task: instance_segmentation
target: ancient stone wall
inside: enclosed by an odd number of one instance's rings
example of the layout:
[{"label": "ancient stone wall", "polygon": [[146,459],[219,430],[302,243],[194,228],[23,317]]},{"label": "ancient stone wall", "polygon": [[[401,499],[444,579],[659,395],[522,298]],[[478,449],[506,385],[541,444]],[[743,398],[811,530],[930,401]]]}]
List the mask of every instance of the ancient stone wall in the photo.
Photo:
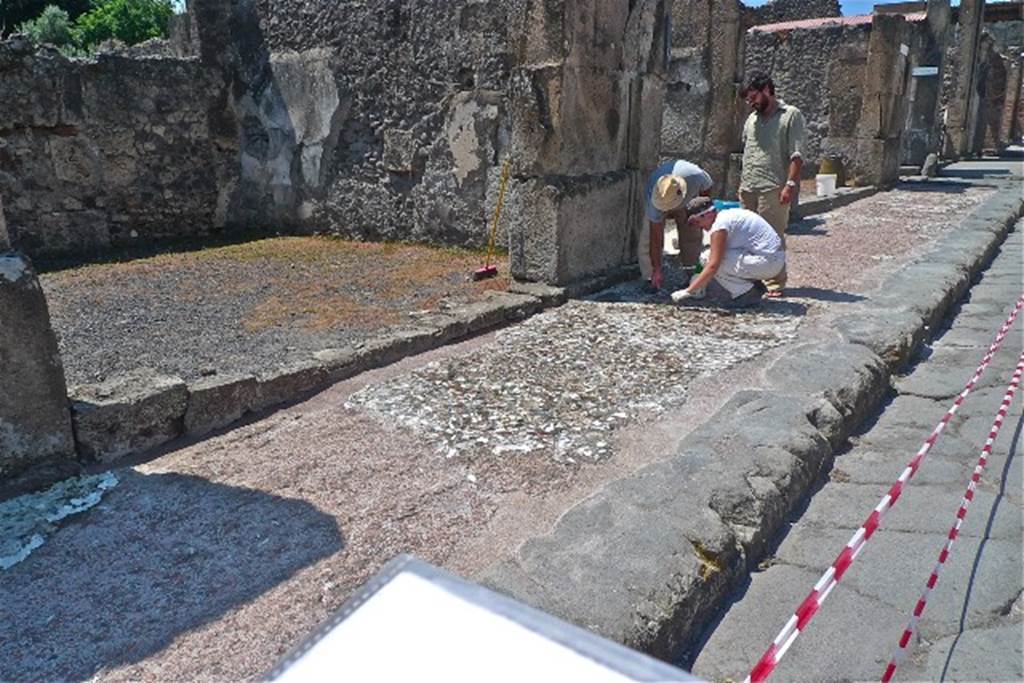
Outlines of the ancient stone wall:
[{"label": "ancient stone wall", "polygon": [[[234,109],[239,117],[242,171],[236,220],[273,220],[300,230],[323,230],[370,239],[408,239],[479,245],[485,238],[487,196],[497,178],[499,109],[512,64],[508,35],[511,19],[523,3],[457,1],[441,3],[413,2],[319,3],[296,0],[233,3],[205,0],[192,4],[204,60],[225,62],[235,84]],[[225,31],[231,36],[233,53],[220,55]],[[226,29],[215,28],[227,16],[230,22]]]},{"label": "ancient stone wall", "polygon": [[746,71],[767,70],[772,74],[778,97],[802,110],[807,124],[807,147],[804,158],[806,175],[815,173],[823,157],[836,157],[843,161],[847,176],[861,184],[884,185],[895,181],[902,152],[902,135],[906,124],[911,47],[922,43],[914,35],[923,28],[908,23],[901,15],[876,15],[873,19],[824,24],[809,28],[781,29],[753,29],[748,33],[745,59]]},{"label": "ancient stone wall", "polygon": [[[233,218],[253,223],[268,216],[295,230],[324,230],[359,238],[415,240],[483,246],[504,163],[509,162],[512,175],[500,240],[514,243],[513,270],[518,277],[563,282],[603,271],[627,261],[636,221],[632,197],[639,160],[656,157],[661,116],[663,52],[667,39],[664,0],[647,0],[626,4],[547,0],[420,2],[315,3],[294,0],[232,4],[224,0],[200,0],[191,6],[202,60],[221,65],[233,85],[233,109],[239,116],[242,169]],[[232,36],[233,52],[224,51],[224,35]],[[522,232],[509,236],[509,225]]]},{"label": "ancient stone wall", "polygon": [[946,117],[943,157],[954,159],[970,154],[974,148],[979,128],[979,113],[982,98],[978,95],[979,57],[985,5],[984,0],[962,0],[957,13],[957,23],[950,46],[955,52],[955,59],[950,61],[949,77],[944,86],[945,119]]},{"label": "ancient stone wall", "polygon": [[758,7],[745,8],[745,22],[747,27],[806,19],[841,16],[841,8],[838,0],[773,0]]},{"label": "ancient stone wall", "polygon": [[863,23],[855,25],[832,24],[810,29],[800,29],[789,31],[763,31],[755,29],[748,34],[745,61],[745,71],[764,70],[772,75],[778,97],[802,110],[807,124],[807,145],[804,156],[806,173],[814,173],[826,153],[838,154],[849,159],[855,155],[850,149],[845,152],[835,148],[842,145],[838,140],[854,140],[856,136],[864,103],[865,73],[870,35],[870,24]]},{"label": "ancient stone wall", "polygon": [[164,238],[204,234],[225,224],[224,185],[221,178],[231,159],[210,140],[208,132],[210,78],[195,60],[172,58],[135,58],[109,54],[90,61],[69,60],[50,49],[35,50],[28,42],[17,38],[0,43],[0,194],[5,196],[9,229],[14,245],[33,255],[85,252]]},{"label": "ancient stone wall", "polygon": [[699,164],[709,172],[715,181],[715,193],[734,198],[738,184],[738,166],[732,160],[740,148],[742,124],[748,111],[739,95],[743,69],[746,31],[752,26],[783,21],[836,16],[840,14],[839,4],[834,0],[777,0],[757,8],[747,7],[734,0],[675,0],[672,7],[671,53],[667,74],[665,111],[662,134],[662,156],[684,158]]}]

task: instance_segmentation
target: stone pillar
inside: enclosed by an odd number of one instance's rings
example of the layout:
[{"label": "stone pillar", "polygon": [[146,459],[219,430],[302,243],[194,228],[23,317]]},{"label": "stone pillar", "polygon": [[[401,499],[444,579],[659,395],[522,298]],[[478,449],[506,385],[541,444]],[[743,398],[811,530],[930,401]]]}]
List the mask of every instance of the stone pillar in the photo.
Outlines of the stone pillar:
[{"label": "stone pillar", "polygon": [[1000,147],[1002,148],[1014,141],[1015,125],[1020,107],[1021,91],[1022,60],[1015,56],[1008,59],[1006,85],[1001,120],[999,139]]},{"label": "stone pillar", "polygon": [[510,259],[514,278],[562,285],[605,273],[635,262],[635,247],[642,214],[641,198],[644,169],[655,165],[659,151],[664,93],[664,72],[668,25],[665,0],[641,0],[633,3],[577,2],[570,0],[530,0],[524,5],[517,45],[508,98],[512,178],[506,203],[510,224]]},{"label": "stone pillar", "polygon": [[78,467],[74,458],[74,443],[64,373],[55,335],[52,330],[45,298],[34,271],[25,257],[10,249],[0,200],[0,358],[4,362],[0,378],[0,496],[41,487],[77,472]]},{"label": "stone pillar", "polygon": [[976,87],[979,47],[984,15],[984,0],[962,0],[959,9],[957,44],[958,58],[955,73],[951,74],[950,89],[947,95],[946,130],[946,144],[943,155],[952,158],[962,157],[970,152],[972,139],[976,128],[977,102]]},{"label": "stone pillar", "polygon": [[863,179],[868,184],[886,186],[896,182],[902,154],[902,136],[906,123],[908,102],[909,52],[907,23],[901,15],[877,14],[873,19],[869,41],[867,61],[864,71],[863,101],[858,132],[858,161],[863,170]]},{"label": "stone pillar", "polygon": [[662,134],[663,156],[687,159],[702,166],[714,178],[716,195],[734,194],[738,179],[729,178],[730,154],[739,149],[739,137],[746,112],[738,95],[738,81],[742,65],[743,39],[746,26],[743,10],[739,2],[714,0],[676,0],[672,7],[671,53],[667,73],[666,105]]}]

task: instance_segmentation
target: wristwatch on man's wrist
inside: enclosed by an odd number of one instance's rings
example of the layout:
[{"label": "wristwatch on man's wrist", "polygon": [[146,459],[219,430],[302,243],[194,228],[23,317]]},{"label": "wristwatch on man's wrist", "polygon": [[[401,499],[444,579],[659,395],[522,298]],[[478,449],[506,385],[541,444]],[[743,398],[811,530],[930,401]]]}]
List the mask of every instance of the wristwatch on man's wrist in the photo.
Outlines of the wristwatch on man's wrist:
[{"label": "wristwatch on man's wrist", "polygon": [[790,179],[785,182],[786,186],[793,188],[795,188],[797,184],[795,181]]}]

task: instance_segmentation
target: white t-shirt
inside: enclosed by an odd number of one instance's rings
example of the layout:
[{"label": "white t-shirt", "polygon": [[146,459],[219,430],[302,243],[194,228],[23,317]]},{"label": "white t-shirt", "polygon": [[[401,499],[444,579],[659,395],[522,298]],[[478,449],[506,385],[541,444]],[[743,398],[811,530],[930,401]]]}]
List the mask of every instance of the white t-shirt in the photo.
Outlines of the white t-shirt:
[{"label": "white t-shirt", "polygon": [[720,210],[710,230],[711,235],[717,231],[726,231],[727,235],[726,250],[741,250],[748,253],[761,254],[773,254],[781,251],[782,245],[779,237],[769,223],[755,212],[739,208]]}]

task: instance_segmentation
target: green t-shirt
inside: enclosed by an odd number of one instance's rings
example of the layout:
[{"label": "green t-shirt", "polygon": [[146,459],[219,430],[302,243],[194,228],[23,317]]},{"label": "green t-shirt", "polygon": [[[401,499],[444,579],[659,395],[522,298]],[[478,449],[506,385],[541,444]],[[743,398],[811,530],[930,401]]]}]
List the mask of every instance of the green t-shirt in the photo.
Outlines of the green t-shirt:
[{"label": "green t-shirt", "polygon": [[787,179],[790,160],[795,156],[802,156],[806,138],[805,122],[802,113],[796,108],[778,100],[776,110],[767,119],[752,111],[746,120],[743,131],[744,146],[740,190],[763,191],[784,185]]}]

